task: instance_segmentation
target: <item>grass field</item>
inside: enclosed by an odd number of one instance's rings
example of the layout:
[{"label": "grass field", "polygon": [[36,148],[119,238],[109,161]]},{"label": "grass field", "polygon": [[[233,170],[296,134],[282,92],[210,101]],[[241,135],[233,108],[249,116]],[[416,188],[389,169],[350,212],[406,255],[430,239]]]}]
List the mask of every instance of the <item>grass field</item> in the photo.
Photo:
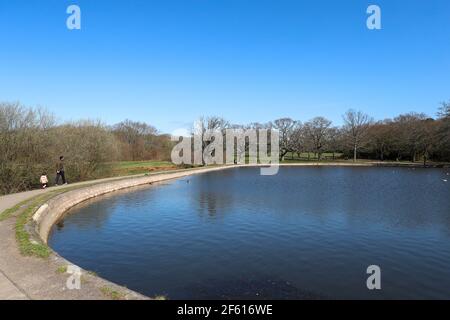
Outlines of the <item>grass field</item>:
[{"label": "grass field", "polygon": [[[317,155],[313,153],[301,153],[300,156],[296,153],[289,152],[285,155],[284,160],[286,162],[299,161],[303,162],[304,161],[317,161],[318,159]],[[333,158],[333,153],[322,153],[322,156],[321,160],[337,160],[341,159],[342,161],[342,154],[340,153],[335,153]]]},{"label": "grass field", "polygon": [[[120,162],[116,162],[112,164],[113,176],[122,176],[140,174],[158,171],[164,171],[178,169],[180,168],[169,161],[122,161]],[[283,162],[295,162],[316,161],[318,160],[316,154],[310,153],[308,159],[308,153],[302,153],[300,157],[296,154],[288,153],[285,157]],[[327,161],[333,160],[333,155],[332,153],[322,153],[322,161]],[[343,154],[335,153],[334,158],[337,160],[341,158]]]},{"label": "grass field", "polygon": [[167,161],[124,161],[120,162],[112,163],[113,171],[113,176],[122,176],[140,174],[152,172],[157,171],[163,171],[177,169],[177,166]]}]

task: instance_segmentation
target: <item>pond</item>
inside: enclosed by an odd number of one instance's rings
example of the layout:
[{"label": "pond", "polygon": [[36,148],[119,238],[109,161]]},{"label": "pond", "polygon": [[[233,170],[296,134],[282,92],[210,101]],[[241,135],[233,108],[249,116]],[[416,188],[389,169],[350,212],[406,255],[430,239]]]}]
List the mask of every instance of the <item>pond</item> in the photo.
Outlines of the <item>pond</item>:
[{"label": "pond", "polygon": [[[68,260],[109,280],[149,296],[164,295],[170,299],[426,299],[450,299],[450,186],[448,169],[375,168],[366,167],[282,167],[276,176],[260,176],[258,168],[237,168],[196,175],[151,186],[112,194],[78,205],[53,229],[48,244]],[[369,265],[378,265],[381,269],[381,290],[367,290],[366,281],[369,276],[366,272]]]}]

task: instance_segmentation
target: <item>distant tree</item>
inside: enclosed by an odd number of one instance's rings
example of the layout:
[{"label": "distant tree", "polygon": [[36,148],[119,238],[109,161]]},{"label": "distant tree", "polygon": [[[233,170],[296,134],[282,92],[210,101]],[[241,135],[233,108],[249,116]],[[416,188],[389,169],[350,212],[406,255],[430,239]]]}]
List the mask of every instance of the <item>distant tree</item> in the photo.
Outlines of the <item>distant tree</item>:
[{"label": "distant tree", "polygon": [[112,131],[120,142],[122,146],[122,155],[124,159],[136,161],[137,160],[145,160],[150,157],[151,150],[154,146],[155,138],[158,133],[156,128],[146,123],[142,122],[132,121],[127,119],[113,126]]},{"label": "distant tree", "polygon": [[404,114],[397,116],[394,120],[394,127],[395,143],[397,151],[397,159],[400,160],[402,153],[409,157],[412,162],[415,162],[418,154],[420,150],[418,143],[418,137],[421,133],[420,128],[421,128],[420,123],[429,118],[423,113],[416,113],[412,112],[410,113]]},{"label": "distant tree", "polygon": [[373,157],[383,161],[386,159],[386,156],[392,149],[394,145],[394,133],[393,124],[392,120],[387,119],[387,120],[377,122],[371,125],[369,129],[368,136],[368,149],[373,153]]},{"label": "distant tree", "polygon": [[440,118],[437,125],[436,140],[437,138],[436,148],[438,149],[438,153],[442,159],[450,160],[450,101],[446,103],[442,103],[438,114]]},{"label": "distant tree", "polygon": [[416,135],[416,142],[418,150],[421,153],[423,161],[423,165],[426,166],[428,158],[430,157],[430,153],[434,146],[437,144],[436,135],[438,127],[436,121],[432,119],[428,119],[421,121],[417,124]]},{"label": "distant tree", "polygon": [[448,102],[442,102],[438,112],[438,116],[441,118],[450,118],[450,101]]},{"label": "distant tree", "polygon": [[203,153],[207,147],[213,141],[206,139],[208,134],[219,131],[225,136],[225,130],[231,127],[230,123],[222,117],[216,116],[204,117],[202,116],[194,123],[191,132],[192,136],[197,136],[202,142],[202,163],[205,164],[203,157]]},{"label": "distant tree", "polygon": [[[64,137],[61,141],[54,146],[59,155],[64,155],[67,160],[67,166],[72,180],[79,181],[97,177],[96,173],[105,168],[105,164],[116,161],[118,157],[118,150],[115,138],[104,124],[99,121],[84,120],[74,122],[66,123],[52,129],[53,133],[56,137]],[[57,159],[57,154],[52,158]]]},{"label": "distant tree", "polygon": [[328,129],[328,136],[326,140],[328,144],[327,145],[327,149],[332,152],[332,159],[335,160],[336,156],[336,152],[343,149],[343,134],[342,130],[338,127],[333,127]]},{"label": "distant tree", "polygon": [[291,144],[292,152],[298,153],[297,154],[298,158],[301,158],[301,154],[306,151],[306,141],[305,136],[304,127],[301,121],[296,121],[296,124],[293,130],[291,137]]},{"label": "distant tree", "polygon": [[292,136],[296,122],[290,118],[281,118],[273,121],[273,127],[279,131],[279,135],[280,141],[279,145],[280,151],[280,161],[283,160],[286,154],[293,151],[293,143]]},{"label": "distant tree", "polygon": [[263,123],[253,122],[248,125],[248,128],[253,129],[259,130],[260,129],[271,129],[273,125],[272,124],[271,122],[267,123]]},{"label": "distant tree", "polygon": [[350,108],[343,117],[344,121],[344,130],[349,138],[353,151],[353,161],[356,162],[357,158],[357,153],[358,149],[364,141],[367,135],[372,119],[366,114],[360,111],[356,111]]},{"label": "distant tree", "polygon": [[320,162],[323,151],[324,146],[326,146],[328,137],[329,131],[328,131],[332,123],[331,121],[323,117],[316,117],[309,121],[304,124],[305,138],[310,141],[314,149],[314,151],[317,155]]}]

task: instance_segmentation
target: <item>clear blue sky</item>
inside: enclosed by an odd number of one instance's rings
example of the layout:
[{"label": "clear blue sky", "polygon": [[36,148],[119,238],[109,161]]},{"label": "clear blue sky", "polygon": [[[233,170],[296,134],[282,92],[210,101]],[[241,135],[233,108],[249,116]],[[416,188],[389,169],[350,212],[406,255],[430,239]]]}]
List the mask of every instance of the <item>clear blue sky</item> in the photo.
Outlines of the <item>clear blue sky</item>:
[{"label": "clear blue sky", "polygon": [[[450,0],[343,0],[339,1],[309,0],[152,0],[105,1],[101,0],[0,0],[0,101],[18,101],[30,106],[43,106],[54,112],[60,120],[87,118],[100,119],[109,124],[128,118],[149,122],[165,133],[184,126],[202,115],[220,115],[235,123],[264,122],[285,116],[304,121],[317,115],[327,116],[337,124],[341,123],[341,114],[349,108],[360,109],[379,119],[411,111],[420,111],[434,116],[441,101],[450,99]],[[82,31],[69,31],[66,27],[66,7],[77,3],[82,9]],[[366,9],[369,4],[378,4],[382,10],[382,31],[371,31],[366,28]]]}]

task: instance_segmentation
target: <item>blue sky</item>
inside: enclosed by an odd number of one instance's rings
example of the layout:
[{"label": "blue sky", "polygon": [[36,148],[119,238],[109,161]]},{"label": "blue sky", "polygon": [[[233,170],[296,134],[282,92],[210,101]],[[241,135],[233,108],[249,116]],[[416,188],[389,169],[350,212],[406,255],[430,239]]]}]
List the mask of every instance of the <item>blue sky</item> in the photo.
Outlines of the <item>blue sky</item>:
[{"label": "blue sky", "polygon": [[[349,108],[360,109],[379,119],[411,111],[424,112],[434,117],[440,101],[450,99],[450,0],[327,1],[323,0],[149,0],[108,1],[98,0],[0,0],[0,101],[18,101],[30,106],[43,106],[54,112],[61,121],[88,118],[99,119],[111,124],[127,118],[151,123],[165,133],[186,126],[201,115],[220,115],[235,123],[264,122],[286,116],[301,120],[307,120],[317,115],[326,116],[336,124],[341,124],[341,115]],[[71,4],[79,5],[82,12],[82,31],[69,31],[66,27],[66,8]],[[382,30],[371,31],[366,28],[366,8],[371,4],[380,5],[382,12]]]}]

